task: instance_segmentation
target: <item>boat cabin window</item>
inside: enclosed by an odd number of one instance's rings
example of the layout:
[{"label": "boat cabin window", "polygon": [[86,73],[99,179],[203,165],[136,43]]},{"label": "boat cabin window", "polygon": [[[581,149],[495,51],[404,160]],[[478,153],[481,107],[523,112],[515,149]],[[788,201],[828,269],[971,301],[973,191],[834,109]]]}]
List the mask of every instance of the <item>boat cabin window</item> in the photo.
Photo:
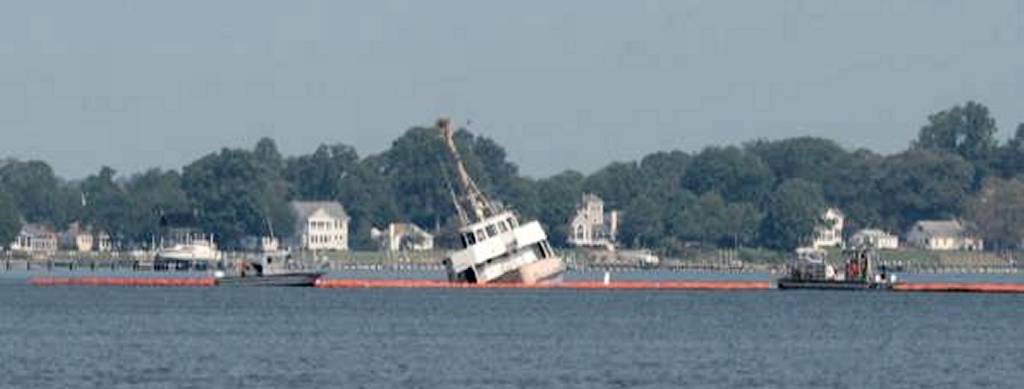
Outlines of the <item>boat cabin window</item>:
[{"label": "boat cabin window", "polygon": [[509,217],[507,220],[512,229],[518,227],[518,223],[516,219],[513,217]]},{"label": "boat cabin window", "polygon": [[462,240],[464,247],[468,247],[476,243],[476,240],[474,235],[471,231],[462,235]]},{"label": "boat cabin window", "polygon": [[506,222],[502,221],[497,222],[497,226],[500,232],[503,233],[508,232],[509,229],[508,228]]},{"label": "boat cabin window", "polygon": [[541,258],[547,258],[551,256],[551,250],[549,246],[547,246],[546,242],[539,242],[537,245],[539,253]]},{"label": "boat cabin window", "polygon": [[486,227],[486,232],[487,230],[488,237],[493,237],[497,235],[498,231],[495,225],[491,224]]},{"label": "boat cabin window", "polygon": [[487,239],[487,235],[485,234],[483,229],[477,229],[475,233],[477,238],[477,242],[481,242]]}]

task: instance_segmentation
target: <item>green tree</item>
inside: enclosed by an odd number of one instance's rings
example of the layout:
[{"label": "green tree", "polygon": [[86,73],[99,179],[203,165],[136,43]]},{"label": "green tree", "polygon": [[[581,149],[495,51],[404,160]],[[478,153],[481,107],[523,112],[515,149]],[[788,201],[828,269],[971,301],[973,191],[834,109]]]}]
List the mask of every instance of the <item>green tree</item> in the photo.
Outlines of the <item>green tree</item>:
[{"label": "green tree", "polygon": [[639,194],[640,190],[644,187],[643,177],[636,163],[628,162],[615,162],[586,177],[583,184],[584,191],[597,194],[605,202],[605,206],[612,209],[621,209]]},{"label": "green tree", "polygon": [[976,223],[984,239],[998,247],[1006,248],[1011,247],[1019,247],[1024,237],[1024,182],[1017,179],[1004,180],[1000,179],[988,179],[981,190],[971,200],[967,208],[968,218]]},{"label": "green tree", "polygon": [[881,163],[878,185],[879,197],[885,200],[879,204],[879,210],[887,219],[885,228],[903,230],[918,220],[955,217],[961,214],[972,187],[974,179],[974,167],[962,158],[954,154],[921,150],[913,150],[888,157]]},{"label": "green tree", "polygon": [[44,223],[54,227],[63,227],[73,216],[74,210],[68,208],[70,194],[58,179],[49,165],[41,161],[10,161],[0,168],[0,191],[6,192],[22,217],[29,223]]},{"label": "green tree", "polygon": [[928,124],[921,128],[918,138],[913,144],[913,148],[955,153],[970,161],[982,161],[990,157],[997,145],[994,135],[997,130],[995,120],[990,115],[987,107],[974,101],[969,101],[965,104],[955,106],[947,110],[943,110],[928,117]]},{"label": "green tree", "polygon": [[1006,142],[1007,143],[999,148],[996,165],[1002,177],[1007,178],[1015,177],[1024,174],[1024,123],[1020,123],[1017,128],[1013,137]]},{"label": "green tree", "polygon": [[17,236],[21,229],[21,218],[13,202],[7,194],[0,192],[0,250],[8,246]]},{"label": "green tree", "polygon": [[98,174],[87,177],[80,185],[82,204],[81,221],[111,235],[116,241],[133,236],[135,226],[131,222],[133,208],[128,195],[121,186],[114,181],[116,171],[109,167],[103,166]]},{"label": "green tree", "polygon": [[217,235],[221,243],[228,247],[236,246],[240,239],[248,235],[268,235],[270,225],[278,236],[289,236],[294,228],[294,215],[287,203],[288,185],[282,176],[282,172],[272,156],[278,153],[271,143],[261,141],[260,153],[236,149],[223,149],[218,153],[208,155],[183,168],[182,186],[190,201],[198,210],[204,229]]},{"label": "green tree", "polygon": [[583,175],[574,171],[566,171],[554,176],[543,179],[537,181],[536,188],[538,219],[546,228],[550,240],[554,245],[562,246],[566,244],[568,233],[568,225],[582,194],[582,186],[585,179]]},{"label": "green tree", "polygon": [[725,148],[713,147],[706,148],[692,159],[683,178],[683,186],[697,195],[713,191],[718,193],[728,202],[758,202],[771,190],[774,179],[771,171],[758,156],[737,147],[730,146]]},{"label": "green tree", "polygon": [[815,228],[822,222],[821,218],[826,206],[823,193],[820,185],[798,178],[784,181],[768,196],[765,206],[765,215],[761,229],[761,242],[767,247],[782,250],[792,250],[808,243],[809,238],[813,236]]},{"label": "green tree", "polygon": [[145,172],[131,176],[123,185],[130,204],[126,239],[137,243],[148,242],[159,234],[159,220],[161,214],[190,212],[193,208],[188,199],[187,195],[182,188],[181,175],[175,170],[165,171],[158,169],[150,169]]}]

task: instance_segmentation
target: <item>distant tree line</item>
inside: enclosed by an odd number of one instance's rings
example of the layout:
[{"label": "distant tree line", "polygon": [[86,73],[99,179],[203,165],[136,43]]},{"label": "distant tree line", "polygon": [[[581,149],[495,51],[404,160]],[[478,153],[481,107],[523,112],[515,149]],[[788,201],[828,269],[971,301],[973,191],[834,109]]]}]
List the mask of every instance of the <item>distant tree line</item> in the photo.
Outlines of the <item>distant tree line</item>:
[{"label": "distant tree line", "polygon": [[[462,129],[455,136],[465,163],[486,192],[525,216],[544,222],[554,244],[565,244],[568,222],[583,191],[602,196],[608,208],[623,210],[620,243],[672,255],[694,248],[762,247],[786,251],[807,242],[827,205],[841,209],[848,217],[848,230],[872,227],[900,233],[920,219],[962,218],[974,222],[982,236],[998,247],[1018,247],[1024,234],[1024,123],[1006,143],[996,140],[997,126],[985,105],[971,101],[931,115],[907,150],[884,156],[865,149],[848,150],[827,139],[811,137],[752,141],[741,145],[708,147],[694,154],[681,151],[654,152],[636,161],[612,163],[588,176],[572,170],[544,178],[522,177],[500,144]],[[67,181],[57,177],[45,161],[0,160],[0,242],[11,242],[23,222],[44,223],[61,230],[75,220],[102,230],[125,244],[145,244],[156,234],[160,214],[171,212],[195,212],[204,230],[215,234],[222,245],[230,248],[246,235],[291,234],[295,222],[287,203],[292,200],[337,200],[351,213],[351,247],[375,248],[369,237],[369,228],[397,221],[412,222],[450,238],[456,220],[448,184],[453,177],[441,140],[433,127],[413,127],[393,142],[390,148],[376,155],[360,156],[354,148],[345,144],[321,145],[311,154],[283,157],[272,140],[263,138],[251,149],[223,149],[188,164],[179,171],[154,169],[124,177],[107,167],[81,180]]]}]

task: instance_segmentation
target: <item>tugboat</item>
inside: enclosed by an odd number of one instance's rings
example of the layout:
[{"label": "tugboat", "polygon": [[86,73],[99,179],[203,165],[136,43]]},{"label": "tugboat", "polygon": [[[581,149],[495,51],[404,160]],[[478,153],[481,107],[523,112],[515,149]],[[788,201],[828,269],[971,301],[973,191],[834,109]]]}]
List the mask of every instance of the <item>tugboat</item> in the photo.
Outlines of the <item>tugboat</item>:
[{"label": "tugboat", "polygon": [[516,214],[490,201],[470,177],[459,154],[449,120],[444,118],[437,121],[437,126],[445,143],[458,180],[460,195],[449,185],[455,207],[461,224],[458,230],[462,248],[443,261],[450,282],[482,284],[497,282],[532,284],[560,282],[566,268],[562,259],[556,256],[549,243],[545,232],[539,222],[531,221],[521,224]]},{"label": "tugboat", "polygon": [[835,268],[825,262],[823,257],[814,251],[798,251],[798,258],[794,263],[790,264],[788,274],[776,281],[777,289],[823,289],[846,290],[890,290],[896,282],[896,276],[876,268],[877,254],[874,250],[864,247],[858,247],[847,252],[848,257],[842,272],[837,272]]}]

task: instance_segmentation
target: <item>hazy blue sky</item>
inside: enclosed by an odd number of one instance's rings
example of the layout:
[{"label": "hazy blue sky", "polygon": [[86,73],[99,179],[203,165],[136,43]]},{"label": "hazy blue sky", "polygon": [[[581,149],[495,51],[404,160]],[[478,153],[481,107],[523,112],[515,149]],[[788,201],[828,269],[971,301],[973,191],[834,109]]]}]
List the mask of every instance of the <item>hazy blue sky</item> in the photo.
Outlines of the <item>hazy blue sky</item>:
[{"label": "hazy blue sky", "polygon": [[307,153],[323,142],[352,144],[365,154],[381,151],[410,125],[429,124],[440,114],[473,121],[472,130],[498,140],[528,175],[545,175],[570,168],[589,172],[613,160],[634,159],[654,150],[697,150],[706,145],[802,135],[829,136],[848,146],[891,152],[904,148],[930,113],[973,98],[991,107],[1005,137],[1024,117],[1024,1],[592,1],[234,1],[230,0],[3,1],[0,13],[0,156],[46,159],[65,177],[83,177],[105,164],[127,173],[153,166],[176,167],[223,146],[251,146],[260,136],[273,136],[285,154]]}]

